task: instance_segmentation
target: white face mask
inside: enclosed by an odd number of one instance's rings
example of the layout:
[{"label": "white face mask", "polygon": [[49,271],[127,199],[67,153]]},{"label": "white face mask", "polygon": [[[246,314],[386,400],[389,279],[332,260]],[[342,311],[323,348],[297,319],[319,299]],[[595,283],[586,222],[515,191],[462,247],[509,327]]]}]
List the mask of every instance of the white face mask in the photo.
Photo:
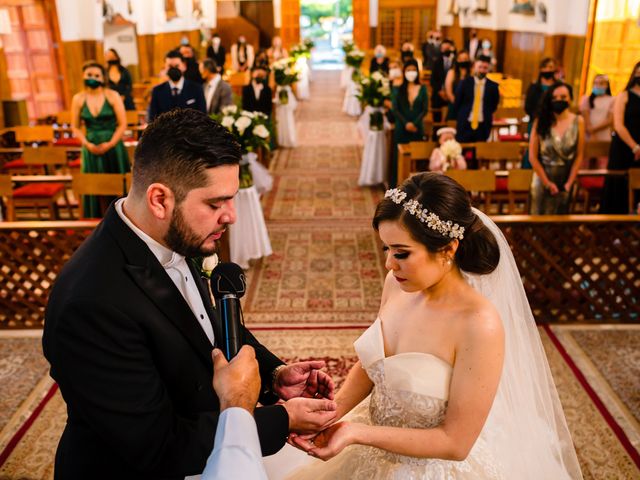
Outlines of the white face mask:
[{"label": "white face mask", "polygon": [[393,80],[394,79],[399,78],[402,76],[402,72],[401,69],[397,68],[393,68],[389,70],[389,78]]},{"label": "white face mask", "polygon": [[413,82],[417,79],[418,75],[418,72],[416,71],[406,71],[405,73],[405,77],[408,82]]},{"label": "white face mask", "polygon": [[212,39],[212,44],[215,48],[216,47],[220,45],[220,38],[217,37]]}]

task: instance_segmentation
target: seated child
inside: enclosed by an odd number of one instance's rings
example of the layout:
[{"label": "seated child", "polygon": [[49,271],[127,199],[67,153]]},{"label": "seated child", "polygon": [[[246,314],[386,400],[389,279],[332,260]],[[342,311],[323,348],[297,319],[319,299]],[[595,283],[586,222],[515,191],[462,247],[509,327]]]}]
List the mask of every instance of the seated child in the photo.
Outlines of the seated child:
[{"label": "seated child", "polygon": [[437,130],[437,133],[439,146],[433,150],[429,163],[429,171],[436,171],[445,172],[450,169],[466,169],[467,165],[462,153],[461,145],[455,140],[456,128],[444,127]]}]

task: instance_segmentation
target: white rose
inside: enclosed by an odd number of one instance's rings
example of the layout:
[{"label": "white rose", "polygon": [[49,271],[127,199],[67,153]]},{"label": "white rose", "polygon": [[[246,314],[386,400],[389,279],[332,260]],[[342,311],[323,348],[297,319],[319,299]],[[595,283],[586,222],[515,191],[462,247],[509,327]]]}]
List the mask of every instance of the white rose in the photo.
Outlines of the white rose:
[{"label": "white rose", "polygon": [[263,125],[257,125],[257,126],[253,128],[252,133],[257,136],[261,138],[265,139],[269,137],[269,132],[267,128]]},{"label": "white rose", "polygon": [[249,118],[254,118],[254,113],[244,110],[240,114]]},{"label": "white rose", "polygon": [[369,78],[365,77],[361,80],[361,83],[364,85],[369,85],[370,83],[370,82]]},{"label": "white rose", "polygon": [[455,158],[462,154],[462,149],[460,145],[457,141],[453,140],[448,140],[441,145],[440,150],[446,158]]},{"label": "white rose", "polygon": [[210,277],[212,272],[215,268],[219,262],[217,254],[212,255],[204,258],[201,269],[204,274],[208,277]]},{"label": "white rose", "polygon": [[252,122],[251,119],[245,116],[241,116],[236,120],[234,125],[237,128],[240,135],[243,135],[244,131],[250,126]]},{"label": "white rose", "polygon": [[237,106],[235,105],[230,105],[228,106],[227,106],[222,109],[222,113],[225,115],[228,115],[237,113]]},{"label": "white rose", "polygon": [[383,80],[384,77],[383,76],[379,71],[375,71],[371,76],[373,80],[378,81],[378,82]]},{"label": "white rose", "polygon": [[228,129],[231,129],[235,121],[235,120],[233,117],[229,116],[224,116],[221,122],[221,125]]}]

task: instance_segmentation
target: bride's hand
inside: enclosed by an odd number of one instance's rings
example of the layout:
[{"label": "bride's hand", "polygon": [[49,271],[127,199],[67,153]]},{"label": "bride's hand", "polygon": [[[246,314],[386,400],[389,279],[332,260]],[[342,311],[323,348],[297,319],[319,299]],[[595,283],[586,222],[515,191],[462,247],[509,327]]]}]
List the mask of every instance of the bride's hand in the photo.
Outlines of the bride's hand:
[{"label": "bride's hand", "polygon": [[356,431],[359,425],[349,422],[338,422],[318,434],[312,442],[312,448],[307,452],[311,455],[326,461],[340,453],[346,447],[356,442]]}]

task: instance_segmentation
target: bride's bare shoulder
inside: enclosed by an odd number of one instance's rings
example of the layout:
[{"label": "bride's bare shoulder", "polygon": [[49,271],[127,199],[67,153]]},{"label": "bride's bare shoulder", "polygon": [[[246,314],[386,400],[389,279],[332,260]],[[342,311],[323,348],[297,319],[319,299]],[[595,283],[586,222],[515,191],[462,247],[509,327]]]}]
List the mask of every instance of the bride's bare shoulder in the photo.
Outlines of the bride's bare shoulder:
[{"label": "bride's bare shoulder", "polygon": [[465,301],[461,303],[464,314],[457,317],[460,322],[461,331],[465,335],[480,336],[484,338],[487,336],[494,336],[498,338],[502,338],[504,334],[502,321],[499,313],[493,304],[483,296],[471,288],[466,296]]}]

